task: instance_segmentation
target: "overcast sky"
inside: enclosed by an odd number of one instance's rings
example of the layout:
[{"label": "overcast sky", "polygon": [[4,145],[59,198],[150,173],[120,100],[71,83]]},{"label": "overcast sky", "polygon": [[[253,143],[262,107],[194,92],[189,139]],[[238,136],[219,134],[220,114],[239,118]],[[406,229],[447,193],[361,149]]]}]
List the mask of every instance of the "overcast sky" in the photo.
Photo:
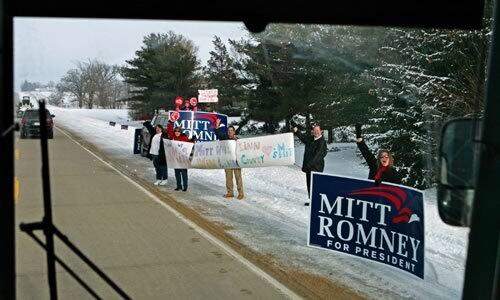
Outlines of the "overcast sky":
[{"label": "overcast sky", "polygon": [[50,81],[58,82],[67,71],[75,66],[75,61],[84,61],[90,58],[96,58],[109,64],[125,65],[125,61],[134,57],[136,52],[142,45],[143,37],[150,33],[164,33],[171,30],[192,40],[199,48],[199,57],[202,65],[208,60],[212,45],[213,36],[217,35],[225,41],[229,38],[238,39],[245,36],[247,32],[242,23],[230,22],[159,21],[90,19],[32,18],[15,18],[14,23],[14,68],[15,90],[19,92],[21,83],[25,80],[46,83]]}]

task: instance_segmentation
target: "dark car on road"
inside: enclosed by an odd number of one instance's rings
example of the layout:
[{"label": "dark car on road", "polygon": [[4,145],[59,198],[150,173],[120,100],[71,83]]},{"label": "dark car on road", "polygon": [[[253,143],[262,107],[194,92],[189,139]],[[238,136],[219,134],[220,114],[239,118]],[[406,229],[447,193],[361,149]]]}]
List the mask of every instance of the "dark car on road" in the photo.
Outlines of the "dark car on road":
[{"label": "dark car on road", "polygon": [[[146,157],[149,151],[151,136],[147,128],[143,126],[141,134],[142,136],[141,141],[141,155],[145,157]],[[151,124],[153,127],[159,124],[163,126],[164,127],[166,127],[169,118],[168,113],[159,113],[161,114],[157,114],[151,119]]]},{"label": "dark car on road", "polygon": [[[21,120],[20,137],[22,139],[30,137],[36,137],[40,136],[40,125],[39,114],[38,109],[29,109],[24,112]],[[54,124],[53,119],[55,116],[51,114],[47,109],[46,111],[47,118],[46,122],[48,138],[51,139],[53,138],[53,126]]]}]

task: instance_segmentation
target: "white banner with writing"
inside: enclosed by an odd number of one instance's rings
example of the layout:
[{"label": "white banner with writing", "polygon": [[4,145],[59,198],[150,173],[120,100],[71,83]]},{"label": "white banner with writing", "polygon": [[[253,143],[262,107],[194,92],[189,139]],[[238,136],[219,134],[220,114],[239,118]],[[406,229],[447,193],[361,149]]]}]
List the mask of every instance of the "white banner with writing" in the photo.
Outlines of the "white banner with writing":
[{"label": "white banner with writing", "polygon": [[295,157],[293,133],[284,133],[286,134],[281,134],[241,139],[237,140],[237,145],[236,154],[238,165],[243,168],[293,165],[295,162]]},{"label": "white banner with writing", "polygon": [[192,143],[168,140],[164,140],[165,152],[167,163],[169,168],[186,168],[209,169],[244,168],[293,165],[295,162],[294,142],[292,133],[282,134],[232,140],[216,141]]},{"label": "white banner with writing", "polygon": [[216,89],[210,89],[208,90],[198,90],[199,93],[198,100],[199,103],[214,103],[218,102],[218,90]]},{"label": "white banner with writing", "polygon": [[165,139],[164,138],[164,143],[165,153],[167,161],[167,166],[170,168],[179,169],[183,169],[192,168],[190,160],[190,155],[192,151],[194,144],[189,142],[183,142]]},{"label": "white banner with writing", "polygon": [[232,140],[225,140],[223,141],[202,142],[194,144],[194,149],[192,163],[191,161],[192,168],[209,169],[218,169],[235,168],[239,168],[239,167],[236,161],[236,141]]}]

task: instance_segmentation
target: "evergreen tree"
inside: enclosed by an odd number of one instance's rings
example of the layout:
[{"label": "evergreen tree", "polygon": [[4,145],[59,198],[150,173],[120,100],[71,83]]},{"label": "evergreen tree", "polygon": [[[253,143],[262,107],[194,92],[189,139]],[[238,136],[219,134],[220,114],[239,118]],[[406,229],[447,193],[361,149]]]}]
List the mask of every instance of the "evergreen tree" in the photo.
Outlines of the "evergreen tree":
[{"label": "evergreen tree", "polygon": [[484,63],[487,40],[487,31],[469,32],[442,30],[388,29],[385,46],[380,47],[380,65],[366,74],[377,84],[377,94],[380,104],[374,112],[378,118],[373,119],[378,126],[377,131],[382,132],[373,139],[381,147],[390,149],[394,154],[403,176],[403,183],[420,188],[427,188],[435,182],[437,150],[440,128],[446,120],[454,117],[471,115],[480,110],[482,97],[481,93],[484,82]]},{"label": "evergreen tree", "polygon": [[235,66],[240,65],[253,85],[249,97],[250,113],[252,118],[266,122],[269,129],[275,128],[280,120],[290,120],[295,114],[305,117],[307,126],[313,121],[332,131],[334,126],[350,125],[368,120],[370,112],[369,108],[376,104],[376,97],[372,91],[374,87],[372,82],[361,76],[365,70],[372,67],[374,63],[373,54],[378,44],[379,30],[366,30],[362,28],[337,27],[314,25],[290,25],[277,24],[269,26],[264,33],[253,35],[248,40],[231,43],[241,58],[235,60]]},{"label": "evergreen tree", "polygon": [[232,107],[235,101],[241,100],[244,92],[243,87],[243,82],[242,78],[239,78],[236,72],[233,60],[228,51],[226,46],[218,36],[215,36],[213,42],[214,50],[210,52],[210,58],[207,63],[207,66],[203,68],[206,81],[207,88],[212,89],[218,89],[218,98],[219,102],[214,106],[218,111],[223,107]]},{"label": "evergreen tree", "polygon": [[124,79],[131,87],[130,94],[131,108],[133,116],[148,114],[159,108],[168,109],[173,107],[173,99],[178,95],[186,97],[197,95],[197,91],[200,81],[200,64],[196,54],[197,49],[192,42],[181,35],[176,34],[171,31],[165,34],[150,34],[144,38],[143,45],[140,50],[136,51],[136,57],[127,61],[128,66],[122,68],[122,75]]},{"label": "evergreen tree", "polygon": [[326,63],[317,57],[315,52],[309,47],[301,47],[291,41],[294,36],[305,36],[313,31],[306,27],[293,27],[297,25],[271,25],[264,34],[254,35],[251,39],[237,42],[231,41],[232,47],[242,56],[237,62],[243,69],[251,85],[249,93],[249,115],[253,119],[265,122],[265,130],[271,134],[278,129],[278,123],[283,120],[289,121],[293,115],[300,113],[307,117],[313,112],[312,105],[325,94],[329,76],[334,73]]}]

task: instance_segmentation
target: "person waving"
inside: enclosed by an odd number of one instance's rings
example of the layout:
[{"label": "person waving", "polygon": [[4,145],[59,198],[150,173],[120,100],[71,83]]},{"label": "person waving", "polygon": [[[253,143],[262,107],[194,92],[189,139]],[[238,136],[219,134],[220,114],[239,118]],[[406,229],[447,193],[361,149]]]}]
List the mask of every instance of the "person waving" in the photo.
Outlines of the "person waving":
[{"label": "person waving", "polygon": [[375,157],[366,144],[361,134],[361,125],[356,123],[356,142],[358,147],[367,163],[369,167],[369,174],[368,179],[374,180],[377,185],[383,181],[397,184],[401,184],[401,176],[393,166],[394,164],[394,158],[392,154],[389,150],[385,149],[380,149],[378,152],[377,157]]}]

